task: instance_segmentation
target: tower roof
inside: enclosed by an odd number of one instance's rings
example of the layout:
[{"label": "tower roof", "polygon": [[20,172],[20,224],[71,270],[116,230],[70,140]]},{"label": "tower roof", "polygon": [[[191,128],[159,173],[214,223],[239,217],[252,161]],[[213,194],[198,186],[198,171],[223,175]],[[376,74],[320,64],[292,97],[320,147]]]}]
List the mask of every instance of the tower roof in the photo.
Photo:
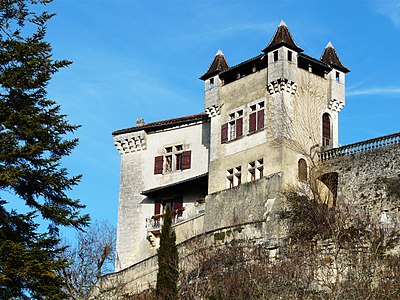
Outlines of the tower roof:
[{"label": "tower roof", "polygon": [[284,45],[285,46],[293,50],[298,52],[302,52],[304,50],[299,47],[298,47],[293,38],[285,22],[282,20],[279,25],[271,41],[268,46],[263,49],[262,51],[266,53],[276,49]]},{"label": "tower roof", "polygon": [[205,80],[213,76],[214,76],[222,71],[227,70],[229,67],[224,55],[221,50],[218,50],[210,66],[206,72],[200,77],[201,80]]},{"label": "tower roof", "polygon": [[329,42],[325,48],[323,53],[321,56],[320,60],[325,63],[330,65],[330,66],[335,68],[346,73],[350,72],[350,70],[343,65],[338,56],[331,42]]}]

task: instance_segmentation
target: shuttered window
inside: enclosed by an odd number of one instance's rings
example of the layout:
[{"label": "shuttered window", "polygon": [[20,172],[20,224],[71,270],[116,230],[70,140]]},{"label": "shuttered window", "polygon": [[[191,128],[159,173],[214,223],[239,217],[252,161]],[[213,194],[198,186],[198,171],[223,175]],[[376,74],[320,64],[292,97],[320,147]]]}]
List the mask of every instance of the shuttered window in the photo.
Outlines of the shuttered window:
[{"label": "shuttered window", "polygon": [[226,123],[221,126],[221,143],[226,143],[228,140],[228,123]]},{"label": "shuttered window", "polygon": [[322,145],[325,146],[331,146],[331,118],[329,114],[328,113],[324,113],[322,117]]},{"label": "shuttered window", "polygon": [[161,203],[157,201],[155,202],[154,211],[154,215],[159,215],[161,211]]},{"label": "shuttered window", "polygon": [[250,112],[249,119],[249,133],[255,132],[257,128],[256,125],[258,123],[256,123],[257,116],[256,112],[252,112],[251,114]]},{"label": "shuttered window", "polygon": [[154,170],[154,174],[162,174],[163,172],[163,156],[157,156],[156,158],[155,156]]},{"label": "shuttered window", "polygon": [[190,151],[186,151],[182,152],[182,170],[190,169],[191,167],[191,151],[189,150]]},{"label": "shuttered window", "polygon": [[263,128],[264,128],[265,124],[264,119],[264,101],[257,103],[250,106],[249,121],[249,133],[252,133]]},{"label": "shuttered window", "polygon": [[236,134],[235,138],[239,138],[240,137],[243,135],[243,118],[238,118],[236,121]]}]

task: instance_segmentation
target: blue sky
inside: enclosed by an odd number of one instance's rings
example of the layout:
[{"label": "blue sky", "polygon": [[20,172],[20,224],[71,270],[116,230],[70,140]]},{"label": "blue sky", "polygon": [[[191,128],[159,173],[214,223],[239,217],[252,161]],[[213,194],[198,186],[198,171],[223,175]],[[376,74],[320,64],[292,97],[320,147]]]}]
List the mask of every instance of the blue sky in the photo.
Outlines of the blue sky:
[{"label": "blue sky", "polygon": [[202,112],[203,107],[203,82],[198,79],[207,69],[218,49],[223,51],[230,66],[234,65],[257,55],[268,44],[280,22],[284,19],[298,45],[303,48],[305,53],[318,59],[327,43],[331,41],[345,66],[351,70],[346,79],[346,107],[340,112],[339,126],[340,134],[339,141],[342,145],[400,131],[399,121],[400,97],[400,56],[400,2],[388,0],[325,1],[321,0],[263,1],[183,1],[87,0],[56,0],[48,8],[58,14],[49,24],[48,39],[53,45],[54,57],[72,60],[74,64],[55,75],[49,87],[49,96],[62,105],[62,112],[67,114],[71,123],[83,125],[76,134],[81,143],[64,162],[71,174],[83,174],[83,181],[71,192],[71,196],[81,199],[94,220],[107,220],[116,225],[119,187],[119,153],[114,147],[111,131],[134,126],[137,118],[143,118],[148,122]]}]

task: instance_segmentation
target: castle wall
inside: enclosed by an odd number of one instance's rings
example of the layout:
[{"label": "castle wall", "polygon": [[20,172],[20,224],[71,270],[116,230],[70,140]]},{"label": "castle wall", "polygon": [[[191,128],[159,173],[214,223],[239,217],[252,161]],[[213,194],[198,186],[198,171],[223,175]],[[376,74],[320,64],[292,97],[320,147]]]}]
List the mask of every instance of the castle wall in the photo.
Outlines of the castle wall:
[{"label": "castle wall", "polygon": [[322,163],[322,169],[326,172],[338,172],[338,204],[345,203],[356,209],[366,210],[378,222],[384,213],[393,218],[397,218],[399,214],[400,202],[400,145],[397,144],[363,152],[351,154],[330,159]]}]

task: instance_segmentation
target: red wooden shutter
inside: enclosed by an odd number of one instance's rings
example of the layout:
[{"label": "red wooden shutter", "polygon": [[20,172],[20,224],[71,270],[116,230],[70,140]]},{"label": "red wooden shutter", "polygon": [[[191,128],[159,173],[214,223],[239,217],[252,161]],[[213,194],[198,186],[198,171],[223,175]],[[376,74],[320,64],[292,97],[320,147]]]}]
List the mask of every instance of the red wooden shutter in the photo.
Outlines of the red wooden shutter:
[{"label": "red wooden shutter", "polygon": [[226,143],[228,140],[228,123],[224,123],[226,124],[221,125],[221,143]]},{"label": "red wooden shutter", "polygon": [[182,152],[182,170],[189,169],[191,168],[191,151],[189,150],[190,151],[186,151]]},{"label": "red wooden shutter", "polygon": [[257,129],[259,130],[263,128],[264,128],[264,109],[257,111]]},{"label": "red wooden shutter", "polygon": [[182,210],[178,211],[176,211],[183,207],[183,199],[181,198],[176,198],[178,199],[174,199],[173,208],[173,213],[179,215],[177,216],[182,216]]},{"label": "red wooden shutter", "polygon": [[256,131],[256,113],[254,112],[249,115],[249,132],[251,133],[255,131]]},{"label": "red wooden shutter", "polygon": [[236,121],[236,138],[238,138],[242,136],[243,134],[243,118],[238,118]]},{"label": "red wooden shutter", "polygon": [[162,174],[163,170],[163,156],[157,156],[156,158],[155,156],[154,170],[154,174]]},{"label": "red wooden shutter", "polygon": [[155,203],[154,210],[154,215],[159,215],[160,213],[161,203],[156,201]]}]

